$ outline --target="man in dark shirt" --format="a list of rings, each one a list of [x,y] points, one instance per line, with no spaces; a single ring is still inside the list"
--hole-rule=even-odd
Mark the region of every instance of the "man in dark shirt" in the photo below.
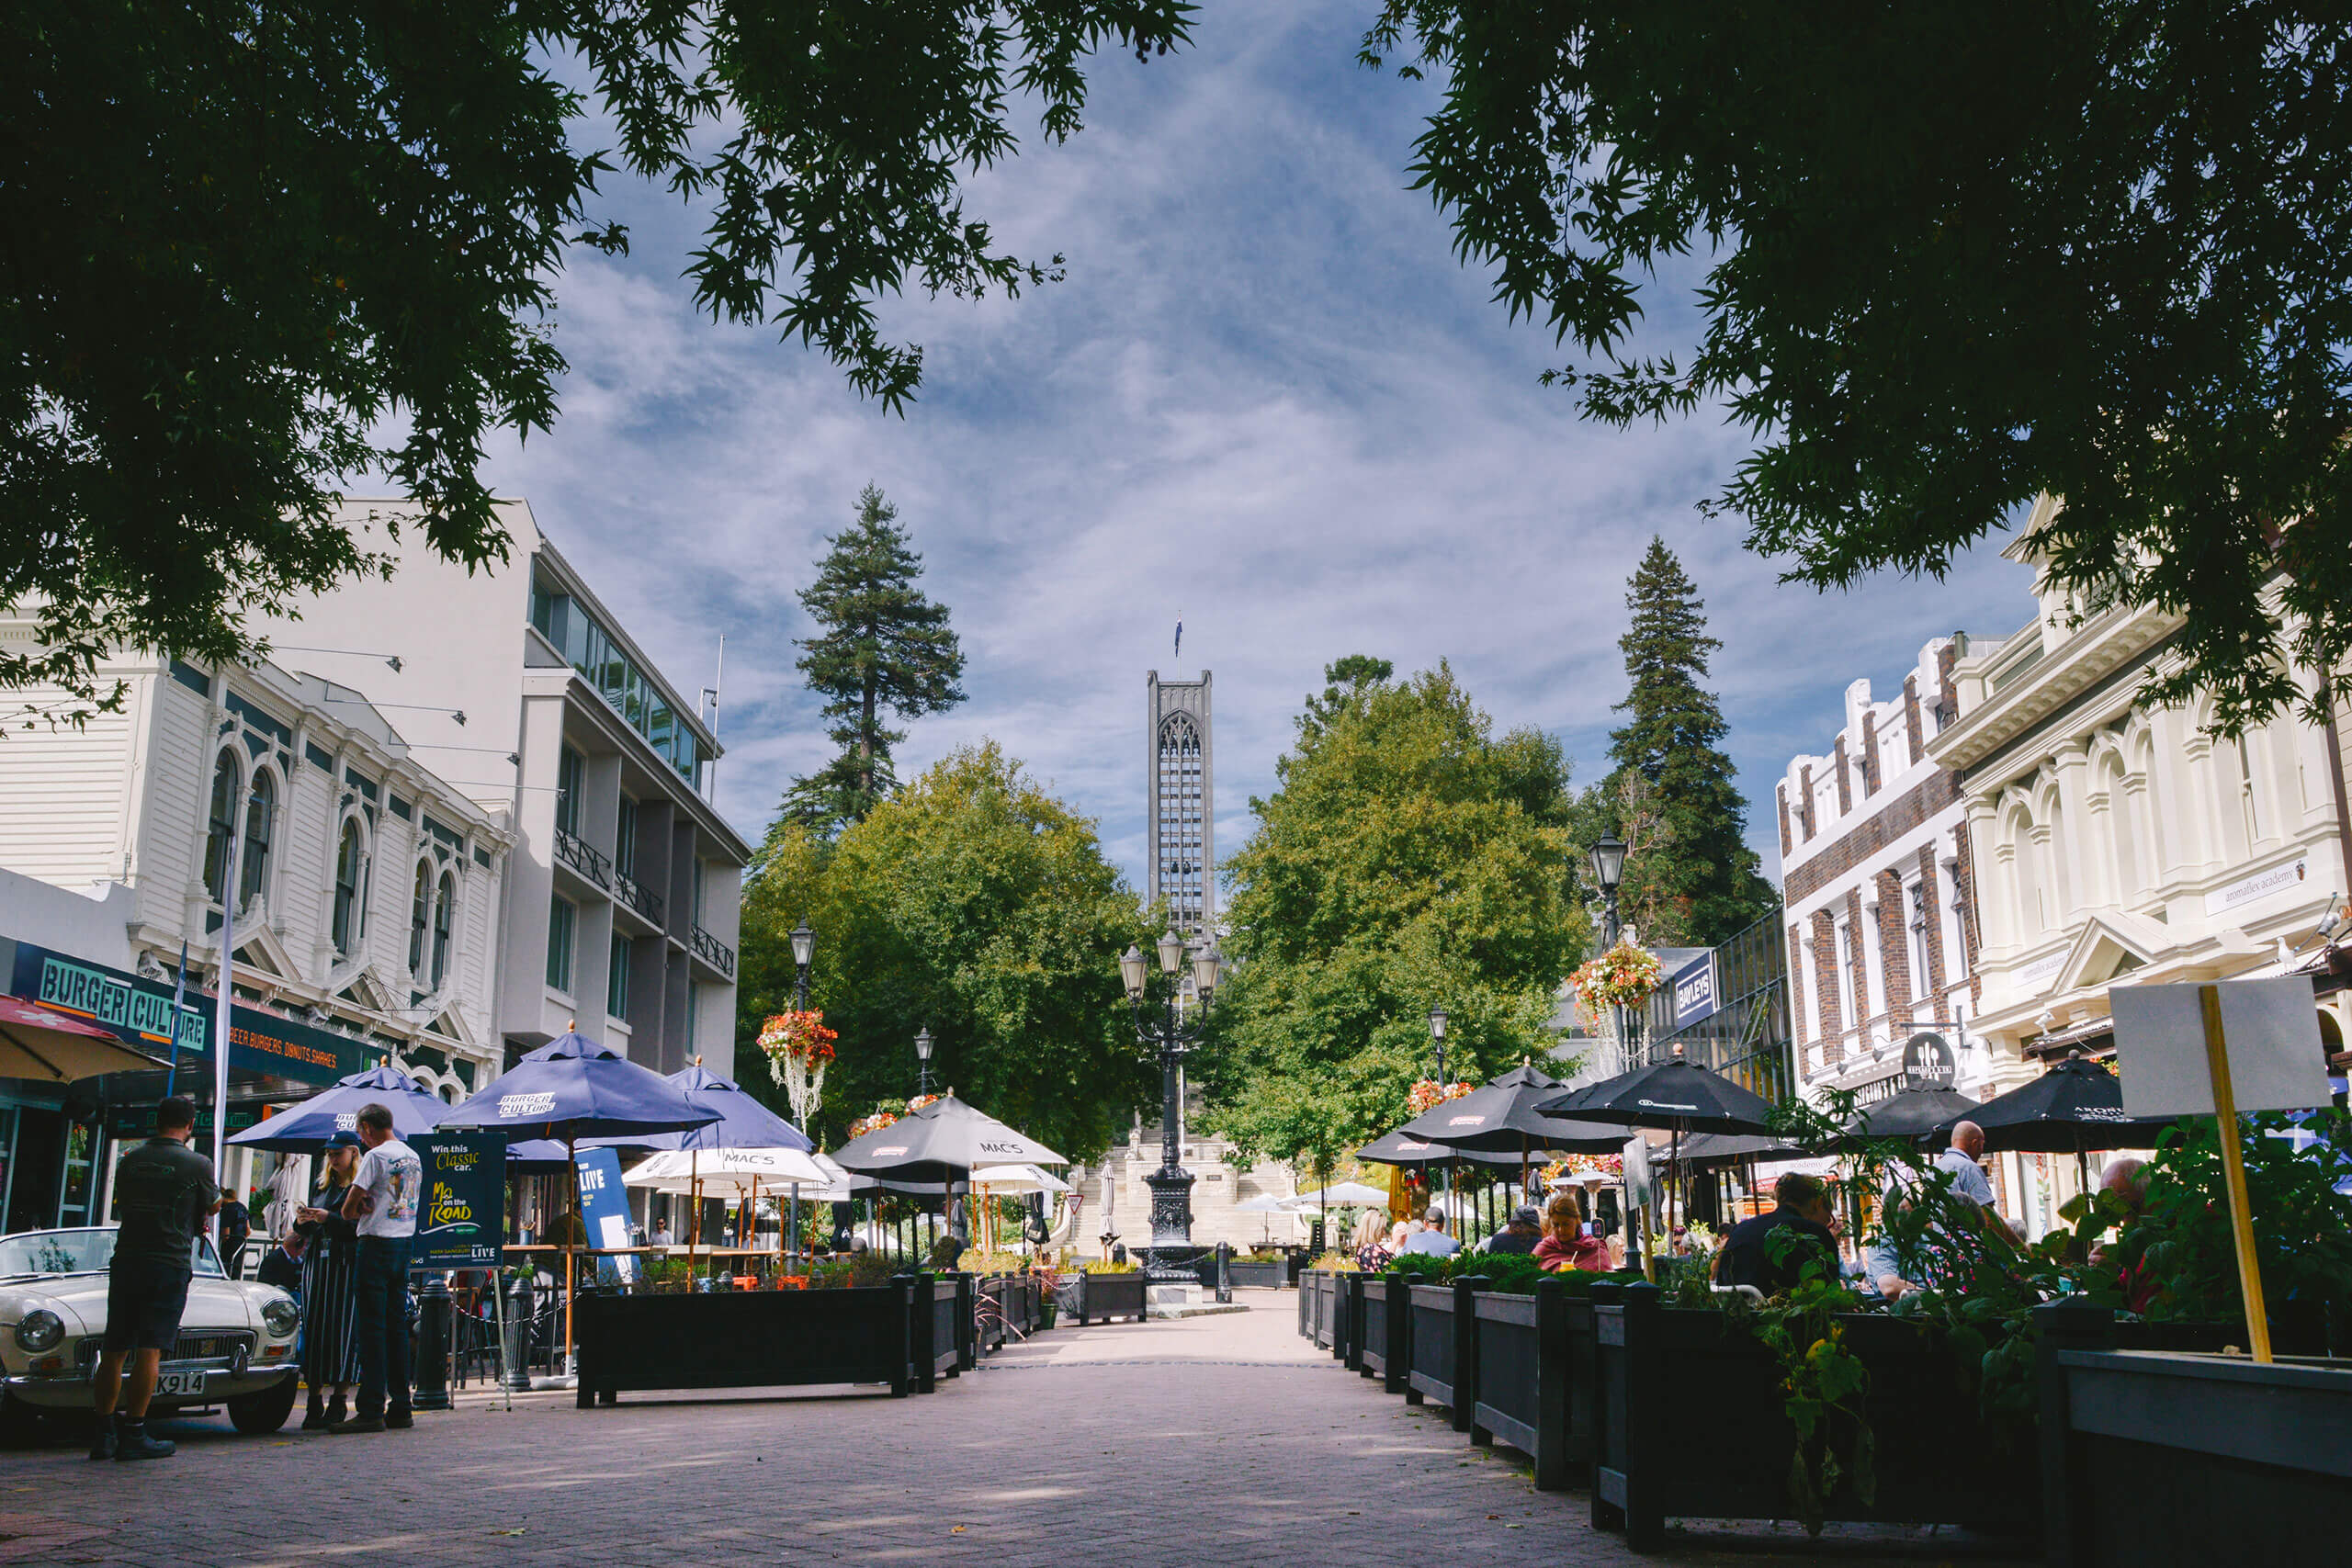
[[[167,1457],[175,1444],[149,1437],[144,1421],[164,1350],[175,1345],[194,1266],[196,1240],[206,1218],[221,1205],[210,1160],[188,1147],[195,1118],[192,1101],[174,1095],[158,1106],[156,1136],[125,1154],[116,1168],[115,1194],[120,1219],[110,1266],[107,1324],[93,1388],[99,1429],[89,1457],[130,1461]],[[126,1391],[121,1373],[127,1356],[132,1363]]]
[[[1509,1224],[1491,1236],[1483,1249],[1488,1253],[1530,1255],[1542,1239],[1541,1213],[1531,1203],[1516,1209]]]
[[[1817,1261],[1823,1278],[1837,1279],[1837,1242],[1826,1223],[1829,1208],[1826,1189],[1815,1178],[1792,1172],[1780,1178],[1773,1190],[1777,1207],[1770,1213],[1741,1222],[1728,1232],[1714,1274],[1718,1284],[1752,1286],[1768,1297],[1781,1294],[1798,1282],[1807,1260]]]

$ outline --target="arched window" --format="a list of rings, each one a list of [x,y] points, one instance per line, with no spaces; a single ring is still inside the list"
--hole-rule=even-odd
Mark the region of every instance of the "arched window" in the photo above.
[[[455,874],[446,870],[441,876],[433,911],[433,937],[431,988],[438,992],[446,977],[449,959],[456,893]]]
[[[431,861],[420,860],[415,868],[413,886],[411,925],[407,963],[412,976],[422,976],[425,971],[426,945],[433,880]]]
[[[1188,716],[1173,715],[1162,726],[1158,756],[1159,885],[1177,926],[1197,931],[1204,917],[1203,891],[1204,865],[1203,754],[1197,730]]]
[[[277,806],[277,786],[273,773],[265,768],[255,773],[247,803],[239,890],[240,908],[250,906],[265,888]]]
[[[348,955],[354,951],[364,934],[366,862],[364,836],[358,820],[354,817],[345,821],[336,858],[332,931],[333,943],[339,953]]]
[[[235,806],[242,780],[238,764],[232,753],[223,751],[219,755],[213,775],[204,865],[204,882],[208,896],[213,903],[225,903],[231,842],[233,836]]]

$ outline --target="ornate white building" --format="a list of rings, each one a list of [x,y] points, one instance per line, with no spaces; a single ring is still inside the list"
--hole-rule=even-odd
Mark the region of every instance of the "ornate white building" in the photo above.
[[[2233,739],[2211,734],[2210,705],[2153,708],[2142,696],[2181,619],[2142,605],[2082,615],[2081,606],[2039,584],[2040,614],[2009,637],[1970,639],[1951,672],[1960,716],[1928,746],[1934,763],[1959,775],[1978,894],[1982,1008],[1972,1031],[1993,1050],[1987,1091],[2000,1092],[2033,1076],[2043,1059],[2066,1051],[2111,1052],[2108,986],[2251,977],[2301,969],[2324,948],[2347,892],[2344,831],[2335,808],[2338,769],[2326,732],[2283,715]],[[2041,1222],[2071,1188],[2071,1172],[2032,1171],[2036,1156],[2008,1156],[2024,1186],[2028,1223]],[[2345,999],[2340,992],[2321,1001],[2323,1035],[2341,1050]],[[2043,497],[2026,533],[2060,503]],[[2040,571],[2020,543],[2004,554]]]

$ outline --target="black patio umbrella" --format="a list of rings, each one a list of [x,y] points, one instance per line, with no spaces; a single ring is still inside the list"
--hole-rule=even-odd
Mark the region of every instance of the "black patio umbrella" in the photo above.
[[[1682,1163],[1696,1168],[1747,1162],[1759,1157],[1804,1157],[1807,1151],[1784,1140],[1760,1134],[1696,1134],[1682,1141],[1679,1153]]]
[[[1403,1127],[1391,1132],[1355,1151],[1355,1157],[1365,1162],[1416,1168],[1459,1161],[1496,1167],[1511,1167],[1521,1163],[1518,1152],[1464,1150],[1409,1134]]]
[[[1747,1089],[1679,1057],[1614,1077],[1539,1104],[1537,1110],[1556,1118],[1669,1131],[1669,1168],[1679,1167],[1681,1138],[1690,1134],[1768,1134],[1772,1104]]]
[[[1948,1089],[1909,1089],[1861,1109],[1844,1131],[1852,1138],[1918,1138],[1949,1127],[1961,1119],[1972,1119],[1980,1102]]]
[[[1535,1109],[1556,1121],[1573,1120],[1670,1131],[1677,1133],[1769,1134],[1771,1103],[1741,1086],[1679,1058],[1640,1068],[1540,1102]]]
[[[2082,1182],[2087,1187],[2087,1153],[2096,1151],[2155,1148],[2174,1119],[2133,1119],[2123,1109],[2120,1078],[2098,1063],[2076,1055],[2058,1063],[2037,1078],[1937,1125],[1931,1132],[1947,1137],[1955,1122],[1968,1121],[1984,1130],[1986,1152],[2075,1153]]]

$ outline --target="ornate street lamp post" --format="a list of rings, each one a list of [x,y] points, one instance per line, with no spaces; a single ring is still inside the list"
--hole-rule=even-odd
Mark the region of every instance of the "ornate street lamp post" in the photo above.
[[[934,1043],[925,1025],[915,1037],[914,1045],[919,1063],[919,1096],[927,1096],[930,1092],[930,1063]]]
[[[1611,834],[1597,841],[1590,850],[1589,863],[1596,886],[1600,888],[1605,904],[1602,938],[1604,952],[1614,947],[1620,938],[1619,890],[1627,846]],[[1617,1040],[1624,1053],[1623,1068],[1634,1067],[1629,1039],[1628,1008],[1612,1004]],[[1634,1216],[1629,1212],[1626,1217],[1626,1267],[1640,1268],[1640,1233],[1634,1222]]]
[[[1159,1169],[1145,1179],[1152,1192],[1150,1258],[1145,1273],[1153,1283],[1193,1284],[1190,1191],[1195,1178],[1181,1165],[1180,1071],[1185,1052],[1203,1033],[1223,959],[1213,942],[1189,952],[1191,976],[1200,1005],[1190,1020],[1178,1009],[1179,976],[1187,964],[1188,950],[1184,940],[1171,928],[1156,944],[1161,971],[1168,977],[1163,998],[1156,1009],[1146,1001],[1150,959],[1132,945],[1119,962],[1139,1041],[1158,1050],[1163,1080],[1162,1160]]]
[[[808,1010],[808,985],[816,935],[804,917],[789,935],[797,968],[796,995],[796,1010],[804,1012]]]
[[[1441,1096],[1445,1092],[1447,1082],[1445,1046],[1445,1035],[1448,1015],[1442,1006],[1432,1007],[1429,1016],[1429,1024],[1435,1053],[1435,1079]],[[1459,1226],[1446,1171],[1441,1168],[1433,1173],[1444,1194],[1442,1207],[1450,1226]]]

